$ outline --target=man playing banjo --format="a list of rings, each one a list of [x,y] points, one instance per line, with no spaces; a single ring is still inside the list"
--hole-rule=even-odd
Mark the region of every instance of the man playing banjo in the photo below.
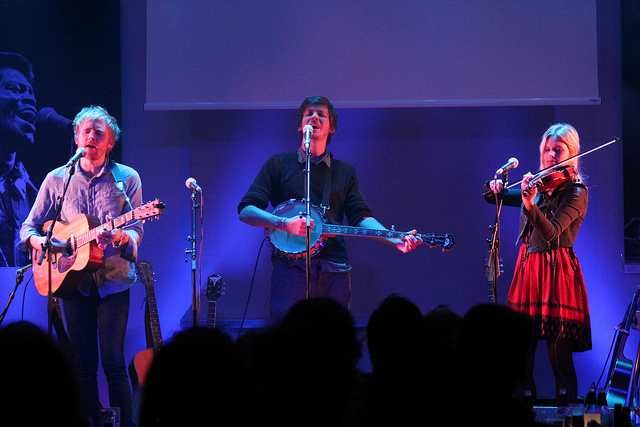
[[[252,226],[263,227],[292,238],[283,240],[293,242],[295,247],[274,247],[270,308],[272,319],[280,319],[291,305],[307,296],[306,247],[306,237],[306,217],[297,214],[304,211],[306,154],[303,136],[301,147],[295,152],[273,155],[268,158],[238,206],[240,220]],[[355,168],[347,162],[335,159],[326,148],[337,128],[337,115],[330,101],[326,97],[315,96],[305,99],[299,109],[298,118],[298,130],[303,134],[304,126],[309,125],[313,127],[310,137],[311,164],[310,173],[310,200],[314,207],[311,223],[319,237],[324,214],[327,224],[341,224],[345,215],[350,226],[356,226],[379,230],[388,230],[373,217],[371,209],[360,190]],[[312,233],[310,245],[315,247],[316,254],[312,253],[310,276],[310,297],[331,297],[349,308],[351,297],[351,286],[350,267],[343,236],[337,236],[315,241]],[[423,242],[414,229],[400,238],[380,238],[406,254]],[[275,208],[272,214],[265,211],[270,202]],[[304,253],[294,242],[304,242]]]

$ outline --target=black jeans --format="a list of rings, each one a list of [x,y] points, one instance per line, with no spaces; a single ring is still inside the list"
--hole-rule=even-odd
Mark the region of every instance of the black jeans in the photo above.
[[[109,392],[109,406],[121,407],[121,427],[131,427],[131,387],[127,373],[124,355],[124,343],[130,303],[130,290],[100,297],[94,284],[88,297],[76,291],[67,299],[63,300],[64,313],[67,321],[68,332],[73,354],[74,364],[78,377],[82,401],[82,417],[93,418],[94,425],[97,426],[100,406],[97,377],[98,363],[100,358],[108,384]]]

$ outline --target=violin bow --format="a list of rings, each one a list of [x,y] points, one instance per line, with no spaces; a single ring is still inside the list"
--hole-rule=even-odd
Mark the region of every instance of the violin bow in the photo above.
[[[557,168],[578,158],[596,151],[609,145],[619,141],[620,137],[614,137],[613,139],[602,143],[589,149],[588,150],[570,157],[561,162],[557,164],[541,170],[535,173],[534,176],[549,170]],[[522,179],[518,179],[520,180],[515,181],[506,187],[507,190],[521,183]]]

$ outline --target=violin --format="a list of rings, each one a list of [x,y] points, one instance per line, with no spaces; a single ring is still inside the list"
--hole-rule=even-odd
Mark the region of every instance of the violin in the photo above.
[[[574,180],[577,175],[576,167],[573,165],[562,165],[564,166],[555,167],[538,173],[531,179],[526,187],[522,191],[525,196],[529,196],[535,188],[539,191],[546,191],[554,189],[560,185],[570,180]]]
[[[538,171],[528,185],[523,191],[524,195],[529,195],[533,191],[534,187],[541,191],[549,190],[553,189],[569,180],[574,178],[576,174],[576,167],[572,165],[567,165],[567,163],[573,160],[596,151],[620,140],[617,136],[611,140],[600,144],[584,152],[577,154],[566,159],[557,165]],[[520,184],[522,180],[520,179],[503,188],[503,190],[512,188]],[[482,195],[487,199],[494,191],[488,188]],[[490,183],[487,180],[487,185]]]

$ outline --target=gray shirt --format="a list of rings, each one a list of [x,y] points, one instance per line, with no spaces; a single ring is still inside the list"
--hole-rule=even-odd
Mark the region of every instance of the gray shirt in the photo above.
[[[60,220],[66,223],[71,222],[77,214],[95,215],[101,223],[106,223],[106,217],[117,217],[142,204],[141,180],[137,172],[132,168],[112,162],[119,170],[118,176],[123,182],[116,182],[107,159],[100,172],[94,176],[87,174],[77,164],[75,173],[71,178],[61,211]],[[92,276],[101,297],[126,290],[135,282],[135,263],[137,259],[138,247],[141,242],[143,233],[143,221],[134,221],[121,228],[130,236],[129,244],[116,248],[109,244],[104,250],[102,265]],[[54,218],[58,196],[62,196],[65,181],[68,177],[67,168],[59,167],[48,174],[43,183],[33,206],[20,231],[20,248],[28,248],[29,237],[42,235],[42,227],[44,223]],[[83,280],[77,288],[82,294],[87,295],[90,289],[91,281]]]

